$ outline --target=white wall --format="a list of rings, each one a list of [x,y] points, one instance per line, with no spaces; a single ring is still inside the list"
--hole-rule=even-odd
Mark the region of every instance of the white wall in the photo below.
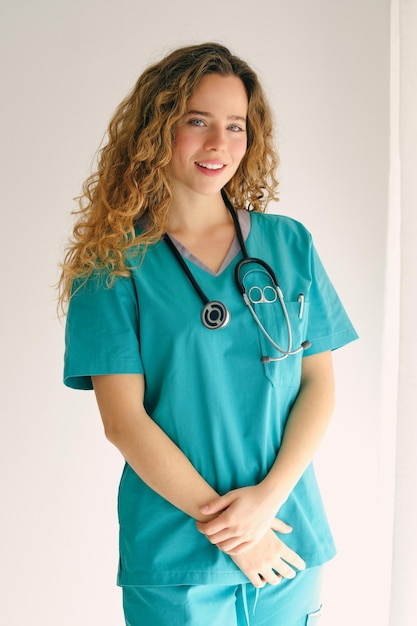
[[[417,299],[415,287],[415,273],[417,265],[417,248],[416,244],[417,230],[417,182],[416,177],[417,155],[417,2],[413,0],[392,0],[393,9],[394,75],[397,83],[396,124],[393,128],[398,158],[397,177],[397,205],[399,216],[397,227],[397,237],[400,243],[397,247],[397,263],[401,270],[401,280],[396,282],[394,289],[399,304],[397,315],[399,319],[399,372],[396,450],[397,454],[396,471],[394,546],[392,581],[391,626],[414,626],[416,620],[415,597],[417,586],[417,573],[415,565],[417,557],[417,542],[416,538],[417,510],[416,484],[417,466],[416,448],[417,444],[417,396],[416,392],[417,352],[417,338],[415,332],[415,314]]]
[[[385,625],[388,619],[388,596],[384,595],[390,563],[380,545],[379,528],[389,543],[390,520],[380,519],[378,497],[381,462],[380,432],[381,352],[384,310],[385,252],[388,197],[389,121],[389,0],[257,0],[251,4],[237,0],[213,0],[209,3],[124,0],[101,2],[97,0],[3,0],[1,6],[2,50],[2,184],[1,231],[2,273],[0,481],[2,498],[1,541],[0,622],[9,626],[121,625],[120,591],[115,587],[117,556],[116,493],[122,461],[105,440],[92,394],[67,390],[62,384],[63,328],[56,318],[53,285],[59,276],[57,267],[72,222],[69,215],[112,112],[145,66],[176,46],[208,40],[222,41],[259,70],[276,113],[278,143],[281,154],[281,203],[272,209],[302,220],[314,234],[319,251],[362,338],[335,355],[338,384],[338,405],[333,423],[316,462],[339,550],[338,558],[329,565],[325,594],[327,613],[322,626]]]

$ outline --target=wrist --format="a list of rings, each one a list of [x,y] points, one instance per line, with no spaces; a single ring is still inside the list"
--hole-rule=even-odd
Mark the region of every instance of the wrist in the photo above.
[[[262,500],[270,506],[271,510],[273,510],[275,516],[279,510],[287,500],[288,494],[284,492],[280,484],[277,483],[277,481],[272,479],[270,475],[267,475],[261,482],[258,486],[261,494]]]

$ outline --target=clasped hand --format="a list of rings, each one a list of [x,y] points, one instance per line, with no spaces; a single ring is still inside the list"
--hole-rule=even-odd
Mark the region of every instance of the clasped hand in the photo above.
[[[292,528],[282,521],[275,518],[276,510],[276,502],[269,502],[262,490],[261,484],[233,490],[224,495],[217,498],[201,508],[201,512],[205,515],[211,516],[216,515],[216,517],[207,522],[197,522],[197,529],[205,535],[210,542],[226,553],[232,555],[239,554],[247,550],[257,543],[270,529],[283,533],[290,533]]]
[[[266,583],[277,584],[282,577],[293,578],[296,573],[293,568],[301,570],[305,568],[305,563],[296,553],[285,545],[272,531],[287,534],[293,530],[289,525],[275,517],[276,505],[271,503],[262,491],[261,485],[235,489],[200,508],[203,514],[217,517],[207,522],[196,522],[198,530],[205,535],[210,542],[229,555],[255,586],[260,587]]]

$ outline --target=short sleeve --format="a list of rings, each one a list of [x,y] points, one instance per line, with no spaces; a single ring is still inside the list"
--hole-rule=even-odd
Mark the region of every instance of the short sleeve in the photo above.
[[[75,389],[93,389],[91,376],[111,374],[143,373],[139,343],[139,323],[138,304],[132,278],[117,277],[111,287],[106,286],[105,278],[95,275],[82,285],[75,283],[69,305],[65,333],[64,384]]]
[[[311,355],[329,350],[334,350],[358,338],[357,334],[347,314],[335,289],[326,272],[313,244],[311,250],[311,274],[312,282],[309,297],[309,314],[307,332],[307,339],[312,343],[311,347],[303,352],[305,356]]]

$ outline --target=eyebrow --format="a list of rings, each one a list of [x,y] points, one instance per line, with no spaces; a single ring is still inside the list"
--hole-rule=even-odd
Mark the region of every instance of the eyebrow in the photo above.
[[[203,117],[213,118],[214,117],[212,113],[207,112],[194,110],[189,110],[191,111],[187,111],[187,115],[199,115]],[[228,120],[238,121],[238,120],[246,123],[246,118],[236,115],[232,115],[227,117]]]

